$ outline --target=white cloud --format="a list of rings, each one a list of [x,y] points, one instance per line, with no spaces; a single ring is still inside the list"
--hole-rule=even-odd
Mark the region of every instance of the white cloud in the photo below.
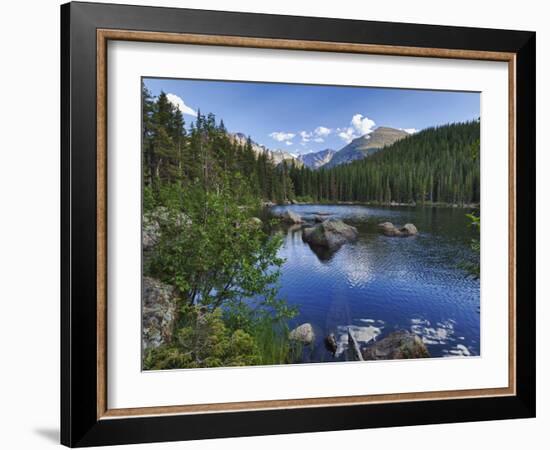
[[[312,133],[305,131],[300,131],[299,134],[301,138],[301,142],[303,146],[304,145],[311,140],[312,134]]]
[[[285,144],[288,146],[290,146],[294,144],[290,141],[286,141]]]
[[[404,131],[409,134],[414,134],[418,132],[419,130],[415,128],[400,128],[400,130]]]
[[[356,137],[357,137],[354,132],[354,130],[351,126],[347,128],[340,128],[336,130],[339,131],[338,135],[344,142],[349,143]]]
[[[281,132],[273,132],[269,134],[270,137],[279,142],[282,142],[287,141],[295,137],[295,133],[290,133],[279,131]]]
[[[329,135],[332,131],[331,129],[323,126],[319,126],[314,130],[314,134],[318,137],[325,137]]]
[[[355,114],[352,118],[351,123],[353,127],[359,135],[369,134],[373,131],[375,126],[375,122],[367,117],[360,114]]]
[[[170,93],[169,93],[165,95],[170,103],[171,103],[175,106],[180,110],[182,114],[191,115],[189,116],[197,117],[197,112],[187,105],[185,103],[182,98],[174,94]]]
[[[360,114],[355,114],[352,118],[350,127],[341,128],[337,128],[338,135],[344,142],[349,143],[354,139],[363,135],[367,135],[374,131],[375,126],[375,122],[367,117]]]
[[[303,146],[307,143],[311,141],[315,142],[320,143],[324,142],[326,137],[331,134],[333,130],[327,127],[322,126],[318,126],[311,132],[303,130],[298,133],[301,138],[301,143]]]

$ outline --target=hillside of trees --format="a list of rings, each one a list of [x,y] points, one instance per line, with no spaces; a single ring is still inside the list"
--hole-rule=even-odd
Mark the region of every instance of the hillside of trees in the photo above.
[[[399,203],[428,203],[467,204],[479,202],[480,171],[479,160],[476,156],[479,152],[480,126],[478,120],[427,129],[401,140],[365,159],[329,169],[312,170],[307,168],[291,167],[289,171],[293,184],[295,194],[298,198],[324,202],[331,201],[375,202],[380,204]]]
[[[286,164],[276,167],[265,154],[257,154],[253,151],[250,138],[244,145],[239,145],[228,133],[222,121],[218,122],[213,114],[202,115],[199,110],[197,118],[187,131],[182,113],[171,104],[163,92],[154,100],[144,86],[142,95],[143,111],[143,184],[148,197],[158,199],[162,187],[175,183],[184,185],[200,183],[205,190],[216,189],[226,174],[239,175],[246,179],[248,193],[266,201],[281,202],[294,198],[292,182]]]

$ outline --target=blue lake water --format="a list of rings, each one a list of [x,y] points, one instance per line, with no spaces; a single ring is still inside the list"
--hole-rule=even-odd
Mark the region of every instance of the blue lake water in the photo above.
[[[346,244],[333,254],[318,254],[302,238],[302,225],[282,226],[272,230],[284,233],[284,244],[279,254],[286,260],[282,268],[280,296],[299,308],[299,315],[291,322],[292,327],[307,322],[313,325],[316,337],[314,345],[307,348],[303,357],[303,362],[339,361],[347,359],[347,331],[350,327],[361,345],[380,339],[395,330],[409,330],[421,336],[432,356],[472,356],[480,354],[480,291],[479,280],[471,278],[460,267],[460,263],[470,252],[469,246],[474,234],[465,215],[469,211],[459,208],[396,207],[374,207],[351,205],[291,205],[273,207],[269,213],[277,215],[288,209],[310,221],[316,213],[326,213],[328,217],[338,218],[358,229],[359,235],[357,241]],[[403,238],[383,236],[376,226],[385,220],[400,226],[406,223],[414,223],[419,231],[419,236]],[[335,356],[324,348],[323,339],[330,333],[334,333],[338,341],[338,350]]]

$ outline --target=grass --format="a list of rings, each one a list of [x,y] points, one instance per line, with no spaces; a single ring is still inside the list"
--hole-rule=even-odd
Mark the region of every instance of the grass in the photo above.
[[[287,364],[295,362],[301,359],[302,351],[302,346],[290,341],[289,336],[289,330],[287,326],[279,325],[273,322],[272,318],[266,317],[257,322],[251,331],[251,334],[257,345],[260,353],[261,365],[268,365]]]

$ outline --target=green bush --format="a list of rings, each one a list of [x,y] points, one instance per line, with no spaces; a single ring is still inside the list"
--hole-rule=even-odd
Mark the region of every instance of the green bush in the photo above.
[[[207,191],[199,184],[182,185],[174,184],[160,186],[158,197],[162,213],[158,214],[161,233],[160,240],[152,252],[147,268],[150,275],[177,288],[181,307],[180,318],[176,331],[177,341],[168,346],[152,350],[145,356],[144,367],[150,369],[288,363],[290,356],[287,321],[298,312],[277,296],[280,270],[283,260],[276,255],[283,241],[280,235],[269,236],[256,221],[250,219],[258,206],[256,200],[247,193],[246,183],[238,176],[225,180],[216,191]]]
[[[148,370],[233,366],[254,365],[259,364],[261,360],[259,350],[253,338],[243,330],[232,331],[225,326],[220,310],[209,311],[203,308],[186,306],[182,312],[183,317],[182,322],[183,326],[177,330],[176,337],[172,344],[149,350],[146,354],[144,360],[144,368]]]

